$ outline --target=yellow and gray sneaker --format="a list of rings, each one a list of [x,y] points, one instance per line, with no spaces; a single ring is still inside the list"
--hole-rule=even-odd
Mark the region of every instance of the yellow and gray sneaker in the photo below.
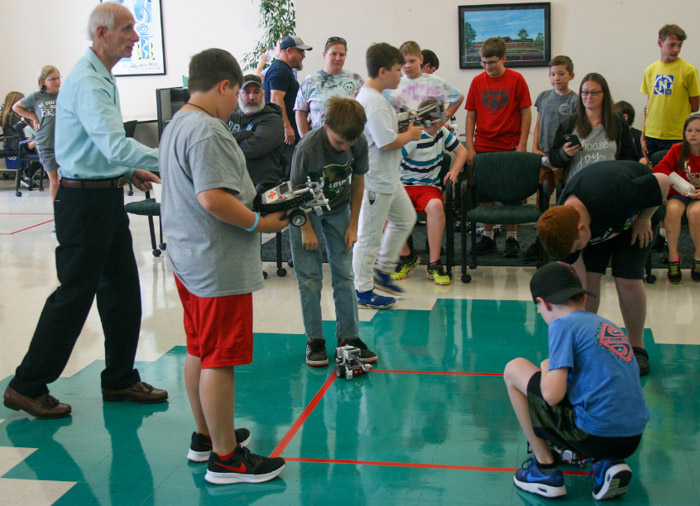
[[[426,273],[426,277],[432,280],[437,285],[445,286],[451,284],[451,280],[448,274],[444,270],[443,266],[438,262],[434,262],[429,264]]]
[[[412,253],[409,256],[400,258],[399,262],[396,267],[395,271],[391,275],[392,280],[402,280],[406,278],[409,272],[415,268],[420,262],[420,257],[416,253]]]
[[[696,283],[700,282],[700,260],[694,258],[693,260],[693,264],[691,272],[691,279]]]

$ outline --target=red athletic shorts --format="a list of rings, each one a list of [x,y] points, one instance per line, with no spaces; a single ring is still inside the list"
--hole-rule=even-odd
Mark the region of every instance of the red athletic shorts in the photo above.
[[[253,325],[252,293],[218,297],[204,298],[191,294],[176,275],[175,280],[184,311],[184,324],[188,354],[201,358],[201,368],[230,367],[252,363],[253,345]]]
[[[404,186],[417,212],[425,214],[425,208],[430,200],[435,199],[439,199],[443,204],[444,202],[442,190],[432,185],[421,185],[417,186]]]

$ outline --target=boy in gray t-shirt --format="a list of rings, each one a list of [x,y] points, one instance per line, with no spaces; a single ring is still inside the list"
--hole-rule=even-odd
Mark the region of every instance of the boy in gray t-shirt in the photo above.
[[[286,226],[288,220],[281,220],[282,212],[262,217],[251,210],[255,190],[246,169],[244,156],[225,123],[236,106],[242,75],[237,62],[227,51],[209,48],[193,57],[189,69],[189,101],[174,117],[161,138],[159,167],[163,183],[162,212],[163,228],[168,238],[168,255],[184,311],[187,352],[184,377],[196,426],[187,458],[194,462],[209,462],[205,480],[215,484],[246,482],[256,483],[274,479],[285,467],[284,459],[252,455],[245,447],[250,437],[248,429],[234,429],[234,367],[252,362],[253,335],[252,328],[252,292],[263,287],[258,232],[278,232]]]
[[[332,209],[320,215],[311,212],[302,228],[290,227],[291,250],[301,298],[302,313],[307,340],[306,363],[315,367],[328,366],[328,360],[323,333],[321,305],[322,255],[319,249],[318,236],[323,235],[331,272],[336,318],[336,335],[339,346],[350,345],[360,349],[362,362],[371,363],[377,361],[377,355],[369,349],[359,337],[359,322],[353,282],[352,248],[357,239],[358,221],[364,186],[364,175],[368,170],[368,144],[363,134],[366,118],[363,107],[356,100],[335,96],[327,101],[323,128],[313,130],[305,135],[296,148],[291,167],[291,180],[294,185],[303,183],[308,177],[315,181],[323,181],[325,194]]]
[[[575,112],[578,104],[578,95],[569,88],[569,81],[574,78],[574,68],[572,60],[568,56],[560,55],[554,57],[549,63],[549,77],[552,88],[539,94],[536,100],[537,118],[533,134],[533,144],[532,151],[543,157],[542,165],[539,179],[540,183],[547,181],[550,194],[554,191],[556,183],[563,178],[563,168],[552,166],[547,155],[553,144],[556,132],[563,119]],[[536,241],[527,248],[523,255],[527,259],[536,260],[539,256],[539,249]],[[539,193],[537,205],[539,206]]]

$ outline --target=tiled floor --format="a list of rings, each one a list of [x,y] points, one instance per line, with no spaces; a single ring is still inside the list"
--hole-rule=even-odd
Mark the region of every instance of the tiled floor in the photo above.
[[[252,429],[252,450],[264,454],[281,454],[289,463],[279,479],[260,485],[210,486],[203,481],[205,466],[190,464],[184,458],[193,426],[182,379],[184,352],[181,308],[166,260],[151,255],[145,218],[133,217],[132,227],[143,292],[143,328],[137,360],[144,379],[170,391],[170,401],[164,405],[102,404],[98,383],[103,356],[101,327],[96,312],[90,316],[63,377],[51,386],[52,393],[73,406],[73,417],[61,420],[37,420],[0,406],[0,504],[320,504],[538,504],[547,502],[513,488],[512,474],[526,456],[526,442],[511,411],[501,376],[505,362],[518,355],[538,361],[546,357],[546,327],[529,299],[529,280],[535,268],[478,268],[471,284],[437,288],[424,278],[422,265],[406,279],[407,294],[391,311],[360,310],[362,336],[380,356],[375,372],[352,381],[334,380],[331,369],[309,369],[304,363],[304,339],[294,275],[278,278],[271,265],[265,290],[255,294],[255,357],[252,365],[237,369],[237,424]],[[653,373],[642,381],[652,417],[638,452],[628,461],[635,475],[628,494],[618,502],[629,504],[700,504],[700,475],[695,464],[700,456],[700,398],[697,387],[700,370],[700,286],[689,281],[670,287],[659,270],[659,281],[648,287],[647,341]],[[30,192],[19,198],[0,180],[0,386],[3,390],[24,354],[45,299],[56,286],[53,253],[56,238],[50,231],[51,210],[47,193]],[[567,503],[593,503],[586,469],[569,468]],[[622,324],[612,281],[604,281],[601,314]],[[323,301],[329,352],[335,327],[330,288],[325,286]]]

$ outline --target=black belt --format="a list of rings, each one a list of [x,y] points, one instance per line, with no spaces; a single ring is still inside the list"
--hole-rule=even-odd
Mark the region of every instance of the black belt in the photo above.
[[[127,182],[125,175],[120,177],[107,179],[82,179],[60,178],[60,186],[69,188],[92,189],[115,189],[122,188]]]

